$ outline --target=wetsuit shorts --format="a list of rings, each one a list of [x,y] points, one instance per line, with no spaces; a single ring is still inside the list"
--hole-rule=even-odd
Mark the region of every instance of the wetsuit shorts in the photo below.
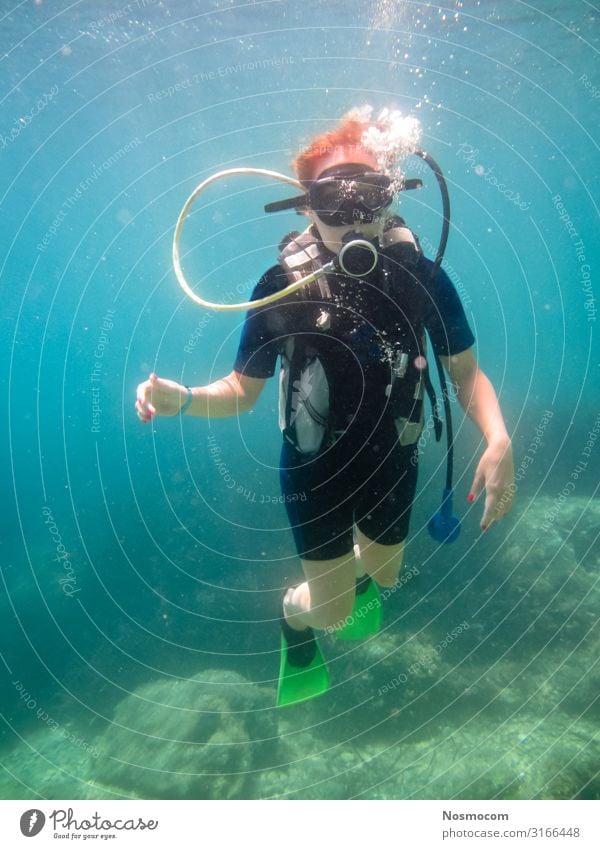
[[[353,524],[357,525],[361,532],[370,539],[384,545],[398,544],[406,539],[417,480],[418,450],[416,446],[400,446],[393,423],[390,428],[371,434],[367,440],[349,442],[343,438],[316,458],[306,459],[285,439],[281,455],[280,476],[282,492],[299,557],[309,560],[328,560],[350,553],[353,547]]]

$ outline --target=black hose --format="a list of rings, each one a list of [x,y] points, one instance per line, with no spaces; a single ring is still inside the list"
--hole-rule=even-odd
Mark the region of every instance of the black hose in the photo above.
[[[446,248],[449,233],[450,221],[450,200],[446,182],[440,167],[436,161],[428,154],[421,150],[416,150],[415,154],[424,160],[434,173],[436,177],[442,198],[443,225],[436,255],[429,277],[430,283],[434,280],[441,266]],[[432,346],[442,394],[446,424],[447,448],[446,490],[452,490],[453,468],[453,431],[448,386],[441,362],[437,353]]]
[[[446,182],[440,167],[436,161],[426,152],[416,149],[415,154],[423,159],[433,171],[436,177],[442,198],[442,204],[443,224],[436,256],[431,272],[430,281],[434,278],[441,265],[447,244],[450,224],[450,204],[449,195]]]

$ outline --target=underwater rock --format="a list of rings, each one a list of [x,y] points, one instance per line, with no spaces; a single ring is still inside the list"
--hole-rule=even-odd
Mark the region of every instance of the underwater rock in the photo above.
[[[188,680],[162,679],[146,683],[130,694],[117,706],[111,724],[96,744],[101,753],[98,759],[98,779],[103,783],[122,788],[125,794],[144,798],[233,799],[245,797],[251,772],[263,759],[276,733],[270,693],[231,671],[208,670]]]

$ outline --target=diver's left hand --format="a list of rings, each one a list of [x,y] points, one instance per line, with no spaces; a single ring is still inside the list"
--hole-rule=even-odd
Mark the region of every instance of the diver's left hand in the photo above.
[[[472,502],[485,488],[486,492],[485,506],[481,523],[481,529],[485,531],[496,521],[509,512],[511,508],[515,491],[514,482],[514,470],[512,450],[512,445],[509,439],[490,443],[479,461],[471,490],[468,496],[468,501]]]

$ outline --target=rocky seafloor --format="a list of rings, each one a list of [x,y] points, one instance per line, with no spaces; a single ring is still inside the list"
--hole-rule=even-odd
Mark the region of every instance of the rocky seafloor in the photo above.
[[[600,798],[600,664],[598,611],[600,607],[600,504],[572,496],[551,521],[553,500],[541,497],[524,505],[501,533],[483,535],[474,558],[466,540],[453,570],[441,577],[423,567],[386,601],[384,631],[364,643],[344,643],[327,636],[321,640],[332,674],[332,689],[319,699],[287,709],[274,709],[274,684],[254,683],[241,670],[204,668],[188,679],[155,675],[123,694],[108,717],[78,724],[76,717],[31,725],[19,736],[3,735],[0,786],[3,798],[159,798],[190,799],[343,798],[420,799],[424,798],[527,799]]]

